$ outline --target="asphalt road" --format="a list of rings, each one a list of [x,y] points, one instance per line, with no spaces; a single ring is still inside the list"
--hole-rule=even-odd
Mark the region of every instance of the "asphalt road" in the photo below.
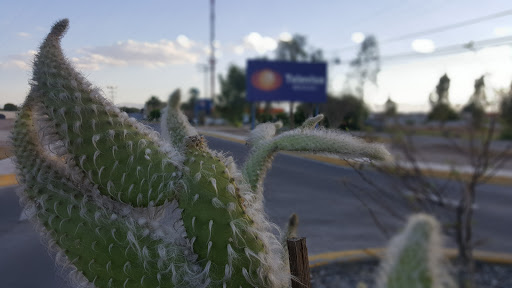
[[[306,237],[310,254],[314,254],[332,251],[384,246],[387,238],[377,229],[368,212],[358,199],[343,184],[344,180],[361,182],[358,175],[348,168],[335,166],[293,156],[285,155],[278,155],[266,179],[265,186],[266,211],[271,221],[283,227],[291,213],[298,213],[300,218],[299,235]],[[65,272],[55,264],[30,223],[17,221],[21,212],[15,192],[15,187],[0,188],[0,271],[1,287],[10,288],[40,287],[45,288],[68,288]],[[512,194],[509,187],[490,185],[480,186],[478,208],[475,213],[475,237],[487,239],[482,249],[512,253],[512,231],[510,231],[512,215]],[[212,149],[226,151],[234,157],[240,166],[247,156],[248,149],[245,145],[208,137],[209,144]],[[377,214],[378,219],[390,227],[399,227],[401,222],[384,214]],[[378,179],[378,175],[369,174],[373,179],[384,183],[385,179]]]

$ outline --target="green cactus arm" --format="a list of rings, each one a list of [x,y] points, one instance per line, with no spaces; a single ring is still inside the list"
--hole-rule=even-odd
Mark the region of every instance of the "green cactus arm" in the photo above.
[[[34,218],[50,247],[57,252],[57,260],[64,265],[72,265],[76,267],[75,281],[83,284],[84,278],[96,287],[197,287],[204,284],[208,279],[195,276],[200,267],[194,263],[194,257],[189,244],[175,235],[181,229],[175,229],[176,223],[165,223],[169,218],[159,216],[156,209],[149,219],[131,206],[115,202],[106,197],[99,195],[94,186],[80,179],[69,169],[63,158],[56,156],[42,146],[39,138],[33,102],[30,97],[21,109],[13,131],[13,141],[19,178],[24,189],[19,193],[23,203],[33,207],[36,211]]]
[[[306,120],[305,126],[284,133],[272,138],[275,129],[272,129],[269,123],[263,124],[262,128],[255,127],[253,134],[261,134],[264,136],[250,136],[255,139],[258,139],[251,151],[249,156],[244,165],[243,172],[244,176],[253,189],[257,191],[261,191],[261,185],[263,181],[267,170],[271,165],[274,155],[279,151],[290,151],[320,153],[330,153],[352,158],[363,157],[375,160],[386,160],[391,158],[389,152],[380,144],[368,143],[358,138],[332,130],[318,129],[310,129],[316,125],[317,121],[320,117]]]
[[[448,274],[447,269],[447,264],[443,256],[441,244],[441,234],[439,224],[433,217],[425,214],[418,214],[410,217],[404,230],[392,239],[388,247],[384,258],[381,263],[379,275],[377,281],[377,287],[382,288],[399,288],[404,287],[435,288],[446,287],[455,288],[454,283]]]
[[[166,108],[164,109],[162,118],[161,119],[161,132],[164,140],[169,142],[180,151],[183,151],[187,137],[196,136],[198,135],[196,129],[190,125],[188,121],[186,116],[181,112],[180,107],[180,100],[181,94],[179,89],[171,94]]]
[[[305,121],[301,126],[302,129],[314,129],[316,125],[320,123],[324,118],[324,114],[320,114],[313,117],[311,117],[305,120]]]
[[[56,23],[42,44],[34,62],[31,97],[35,103],[40,124],[40,133],[46,135],[42,140],[54,150],[59,156],[66,157],[71,165],[79,168],[86,174],[89,181],[98,186],[100,193],[124,203],[129,203],[134,206],[160,205],[175,198],[177,184],[180,180],[179,167],[184,157],[174,148],[157,137],[157,133],[139,123],[128,116],[102,97],[100,92],[72,67],[65,57],[60,46],[60,41],[68,26],[68,19]]]

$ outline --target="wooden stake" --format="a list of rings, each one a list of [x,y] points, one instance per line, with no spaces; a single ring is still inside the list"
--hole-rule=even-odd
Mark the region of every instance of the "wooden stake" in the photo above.
[[[288,249],[291,274],[294,278],[292,278],[292,288],[311,288],[310,273],[308,255],[306,243],[306,238],[302,237],[300,238],[291,238],[287,239],[287,243]]]

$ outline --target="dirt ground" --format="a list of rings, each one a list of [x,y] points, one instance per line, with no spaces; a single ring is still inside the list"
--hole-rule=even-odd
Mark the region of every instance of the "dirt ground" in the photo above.
[[[10,157],[13,155],[10,143],[10,137],[11,131],[14,125],[14,119],[1,119],[0,122],[0,160],[3,159]]]

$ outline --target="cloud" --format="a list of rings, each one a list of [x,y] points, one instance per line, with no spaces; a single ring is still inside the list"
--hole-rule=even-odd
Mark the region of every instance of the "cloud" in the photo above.
[[[434,43],[432,40],[428,39],[415,39],[411,44],[412,49],[416,52],[425,54],[434,52],[436,48]]]
[[[7,56],[7,60],[5,61],[0,62],[0,69],[5,69],[26,70],[30,70],[31,68],[31,64],[36,53],[36,51],[32,50],[27,51],[29,52],[13,55],[11,55]]]
[[[496,27],[493,29],[493,33],[495,36],[502,37],[507,36],[512,34],[512,27],[508,26],[504,26],[500,27]]]
[[[365,40],[366,36],[364,33],[360,32],[354,32],[353,34],[352,32],[351,38],[352,42],[357,43],[355,44],[359,44],[361,43]]]
[[[186,49],[188,49],[192,48],[195,44],[195,42],[191,40],[186,36],[184,35],[179,35],[176,39],[177,43],[181,46]]]
[[[24,32],[21,32],[17,33],[18,36],[23,38],[27,38],[31,36],[31,34]]]
[[[288,32],[282,32],[281,34],[280,32],[279,39],[280,41],[287,42],[291,41],[293,38],[293,36]]]
[[[105,66],[140,66],[153,68],[156,67],[161,67],[178,64],[196,63],[199,57],[199,53],[186,48],[193,47],[193,42],[183,35],[179,35],[178,46],[172,41],[166,40],[162,40],[158,42],[140,42],[132,40],[125,41],[121,41],[109,46],[101,46],[81,49],[77,51],[80,56],[72,58],[72,60],[78,68],[89,70],[98,70]]]
[[[264,54],[268,52],[274,51],[278,46],[277,42],[273,37],[263,36],[257,32],[253,32],[244,37],[243,46],[246,51],[254,51],[260,54]]]

